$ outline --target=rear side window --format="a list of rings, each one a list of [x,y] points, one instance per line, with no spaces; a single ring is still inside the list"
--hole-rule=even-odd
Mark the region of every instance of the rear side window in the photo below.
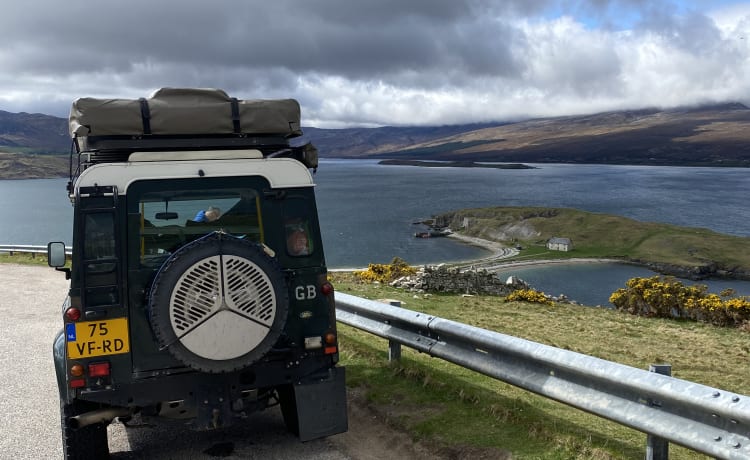
[[[311,238],[309,222],[305,219],[288,219],[285,224],[286,248],[288,255],[295,257],[300,257],[307,256],[313,253],[314,248]]]
[[[113,212],[88,212],[83,215],[84,234],[83,239],[83,268],[85,276],[85,282],[84,301],[86,305],[91,306],[115,305],[119,303],[118,267],[115,238],[115,221]]]
[[[316,249],[315,245],[316,235],[312,234],[313,227],[311,224],[313,215],[315,210],[308,200],[302,197],[293,197],[286,198],[284,205],[284,232],[286,244],[286,252],[289,256],[296,257],[305,257],[314,254]]]
[[[90,261],[106,259],[114,259],[116,255],[115,250],[114,215],[110,212],[100,212],[98,213],[86,213],[84,219],[84,259]]]

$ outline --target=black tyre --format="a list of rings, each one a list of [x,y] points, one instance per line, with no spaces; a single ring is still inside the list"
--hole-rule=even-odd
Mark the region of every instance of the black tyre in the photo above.
[[[106,425],[102,423],[98,423],[79,428],[73,428],[70,418],[98,408],[98,405],[93,404],[81,401],[74,401],[68,405],[61,401],[61,430],[62,434],[63,458],[67,460],[92,460],[105,459],[109,458],[109,454]]]
[[[183,246],[168,259],[155,277],[149,302],[151,324],[160,346],[167,349],[175,358],[187,366],[204,372],[219,373],[235,371],[251,365],[267,354],[278,340],[285,326],[289,302],[283,275],[277,263],[257,244],[217,232]]]

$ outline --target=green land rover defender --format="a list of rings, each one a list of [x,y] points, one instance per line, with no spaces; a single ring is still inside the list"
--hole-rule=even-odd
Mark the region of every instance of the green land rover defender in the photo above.
[[[311,173],[317,166],[317,153],[311,145],[291,146],[288,139],[301,135],[299,104],[293,100],[237,100],[220,90],[166,88],[139,100],[82,98],[74,102],[69,120],[73,143],[68,191],[74,210],[72,261],[67,269],[64,243],[49,243],[49,263],[70,278],[70,288],[61,312],[63,327],[54,340],[53,351],[61,408],[64,458],[100,458],[108,456],[107,425],[113,420],[177,420],[198,430],[224,428],[256,411],[279,404],[286,426],[304,441],[347,431],[345,368],[336,366],[339,357],[333,286],[328,282]]]

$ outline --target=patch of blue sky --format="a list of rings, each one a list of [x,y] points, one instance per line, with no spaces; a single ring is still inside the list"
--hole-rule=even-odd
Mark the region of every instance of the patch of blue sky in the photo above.
[[[632,30],[642,23],[648,21],[650,15],[657,13],[661,15],[676,16],[698,13],[710,16],[712,12],[735,6],[748,6],[748,1],[728,0],[620,0],[579,1],[560,0],[551,2],[543,13],[543,20],[556,19],[562,17],[568,17],[581,24],[588,29],[602,29],[616,31]]]

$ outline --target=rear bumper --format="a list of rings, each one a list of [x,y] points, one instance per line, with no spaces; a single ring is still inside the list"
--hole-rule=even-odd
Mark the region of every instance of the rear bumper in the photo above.
[[[247,391],[274,387],[317,378],[327,375],[333,364],[330,356],[310,356],[293,365],[285,361],[274,361],[259,363],[241,371],[221,374],[211,374],[185,369],[180,372],[160,375],[156,374],[146,377],[134,378],[128,382],[113,381],[111,388],[96,390],[83,389],[78,391],[77,398],[121,407],[145,407],[165,401],[183,400],[188,401],[196,398],[196,394],[207,388],[227,388],[224,396],[233,399]]]
[[[227,388],[222,397],[236,399],[251,390],[258,390],[297,383],[327,376],[330,369],[334,367],[336,359],[333,355],[313,354],[292,359],[288,356],[272,360],[260,362],[237,372],[212,374],[199,372],[188,368],[172,369],[136,374],[113,374],[111,383],[103,388],[91,388],[71,389],[68,385],[64,332],[60,331],[55,338],[53,346],[53,354],[60,399],[68,403],[75,399],[101,403],[109,406],[130,407],[142,407],[151,406],[167,401],[193,401],[202,389]]]

